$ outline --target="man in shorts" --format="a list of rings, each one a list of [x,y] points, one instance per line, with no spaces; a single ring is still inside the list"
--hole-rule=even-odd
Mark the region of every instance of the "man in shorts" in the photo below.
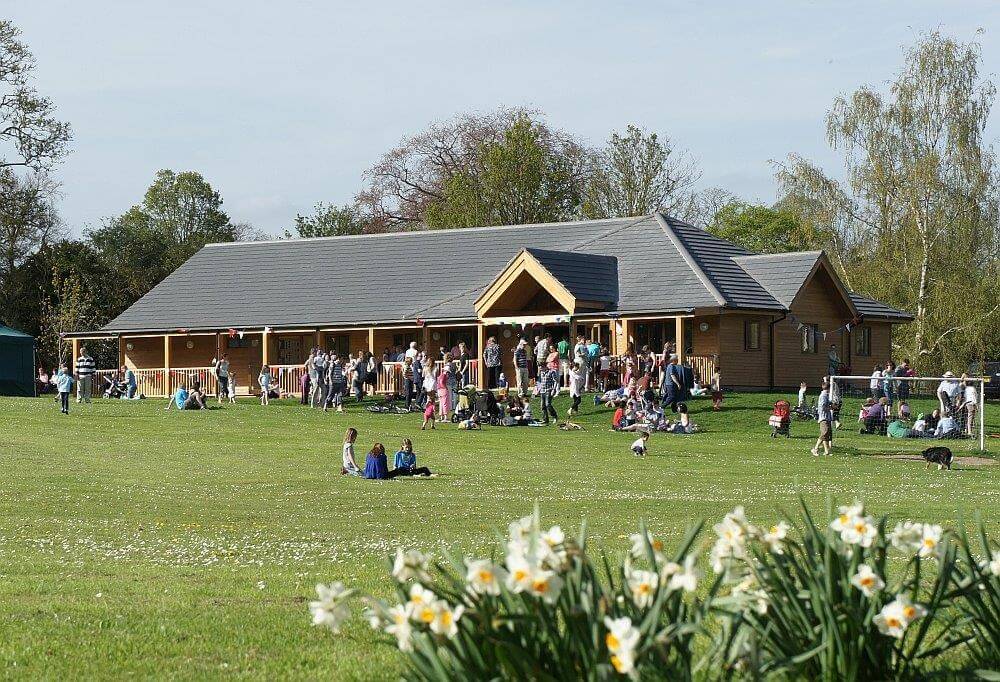
[[[824,379],[822,383],[822,388],[817,405],[817,420],[819,424],[819,436],[817,441],[811,452],[815,456],[819,456],[819,448],[822,446],[825,455],[831,455],[833,428],[833,407],[830,398],[830,388],[828,380]]]

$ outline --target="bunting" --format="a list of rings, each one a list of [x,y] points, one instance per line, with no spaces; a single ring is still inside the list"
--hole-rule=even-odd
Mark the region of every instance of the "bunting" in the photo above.
[[[842,331],[850,332],[852,328],[856,328],[861,321],[856,317],[834,329],[824,330],[818,330],[824,340],[828,337],[836,334]],[[793,314],[789,313],[787,317],[791,324],[795,325],[797,331],[800,331],[808,325],[808,322],[804,322]]]

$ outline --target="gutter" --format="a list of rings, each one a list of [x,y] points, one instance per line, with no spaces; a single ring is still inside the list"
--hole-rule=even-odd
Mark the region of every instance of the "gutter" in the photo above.
[[[774,319],[769,323],[769,390],[775,391],[775,354],[774,341],[775,335],[774,333],[775,325],[785,320],[788,316],[788,312],[783,312],[780,318]]]

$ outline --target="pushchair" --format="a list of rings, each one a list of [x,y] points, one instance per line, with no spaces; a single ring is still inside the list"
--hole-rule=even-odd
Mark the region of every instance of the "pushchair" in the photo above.
[[[475,401],[475,413],[481,423],[493,425],[502,425],[502,411],[493,393],[487,390],[476,394]]]
[[[786,438],[790,437],[790,427],[791,423],[789,402],[784,400],[779,400],[774,404],[774,408],[772,414],[769,418],[768,422],[772,429],[771,434],[772,439],[773,438],[783,434]]]
[[[107,376],[104,377],[105,387],[103,393],[103,397],[111,399],[120,399],[125,398],[127,394],[128,386],[126,382]]]
[[[470,418],[473,413],[473,407],[477,398],[477,393],[476,388],[472,385],[468,385],[457,391],[458,400],[451,418],[452,423],[458,423]]]

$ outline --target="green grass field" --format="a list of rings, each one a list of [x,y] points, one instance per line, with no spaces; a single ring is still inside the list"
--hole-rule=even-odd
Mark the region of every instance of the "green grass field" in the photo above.
[[[728,397],[724,411],[712,414],[706,401],[692,403],[693,418],[705,431],[691,436],[653,435],[650,456],[639,461],[627,451],[633,436],[609,431],[610,412],[584,402],[583,431],[565,433],[552,428],[492,428],[467,434],[450,426],[420,433],[420,415],[373,415],[353,407],[346,415],[326,414],[283,401],[264,409],[251,401],[203,413],[164,412],[162,401],[75,403],[65,418],[51,398],[0,400],[0,675],[57,678],[144,676],[290,678],[386,679],[400,669],[396,651],[380,644],[359,616],[339,639],[310,626],[306,604],[317,581],[339,580],[382,595],[390,591],[385,560],[400,544],[434,552],[488,553],[508,521],[540,506],[544,522],[575,530],[586,516],[595,546],[618,554],[642,517],[656,534],[677,540],[688,523],[705,516],[713,521],[736,505],[745,505],[752,520],[767,521],[802,496],[814,506],[863,499],[872,512],[955,525],[982,514],[994,534],[1000,526],[1000,467],[987,464],[942,473],[917,462],[875,456],[918,451],[924,444],[857,435],[849,401],[834,457],[817,459],[808,454],[817,432],[815,423],[794,422],[792,439],[770,439],[766,421],[775,395],[745,395]],[[385,442],[391,458],[403,436],[413,437],[420,463],[441,474],[437,479],[372,482],[340,476],[340,445],[347,426],[359,428],[359,454],[375,441]],[[987,409],[987,432],[1000,432],[1000,406]]]

